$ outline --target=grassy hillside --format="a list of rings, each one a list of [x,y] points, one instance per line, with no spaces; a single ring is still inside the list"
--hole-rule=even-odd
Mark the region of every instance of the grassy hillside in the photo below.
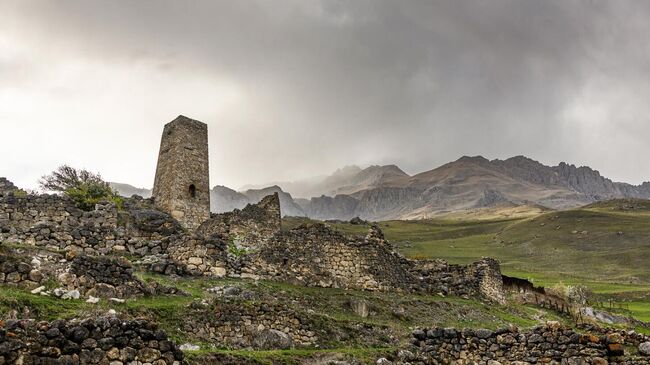
[[[503,273],[531,279],[536,285],[551,286],[559,282],[570,284],[580,283],[588,285],[596,292],[609,299],[628,302],[638,318],[650,321],[650,246],[650,201],[626,199],[598,203],[583,208],[564,211],[554,211],[524,218],[459,220],[457,215],[451,218],[416,221],[388,221],[379,223],[387,238],[406,256],[414,258],[442,258],[454,263],[469,263],[486,255],[501,260]],[[367,226],[346,224],[331,224],[344,232],[352,234],[366,233]],[[284,222],[287,229],[305,220],[291,219]]]
[[[126,300],[126,303],[110,303],[104,300],[97,304],[89,304],[81,300],[66,301],[47,296],[33,295],[26,290],[5,287],[0,290],[0,313],[8,313],[15,310],[18,316],[26,314],[39,319],[65,319],[98,315],[112,309],[127,317],[144,317],[155,321],[178,343],[192,343],[200,346],[200,350],[187,352],[191,364],[203,364],[208,354],[231,360],[230,364],[262,364],[297,363],[315,358],[335,356],[330,360],[348,360],[352,357],[366,364],[374,364],[374,359],[391,352],[408,342],[413,327],[420,326],[443,326],[485,328],[497,328],[512,324],[523,327],[531,327],[543,320],[559,320],[570,324],[569,319],[543,309],[511,303],[507,306],[497,306],[474,299],[375,292],[326,288],[309,288],[274,282],[227,279],[183,278],[176,279],[138,272],[143,279],[157,281],[166,285],[177,287],[187,292],[189,296],[161,296]],[[332,338],[322,338],[320,347],[300,347],[289,350],[257,351],[232,349],[216,343],[206,343],[183,331],[181,323],[194,313],[191,309],[203,301],[216,297],[206,290],[215,286],[235,286],[253,295],[218,297],[221,302],[235,303],[244,306],[259,303],[283,303],[304,317],[308,318],[325,331],[332,334]],[[368,302],[369,312],[367,317],[359,316],[348,304],[353,300],[362,300]],[[356,333],[363,329],[364,337],[360,340],[348,334]],[[397,308],[402,308],[405,316],[396,316],[393,311]]]

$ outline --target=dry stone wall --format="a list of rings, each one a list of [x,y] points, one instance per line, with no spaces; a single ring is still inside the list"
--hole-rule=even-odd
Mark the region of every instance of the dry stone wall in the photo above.
[[[264,198],[258,204],[249,204],[241,210],[237,209],[231,212],[212,215],[211,219],[203,223],[197,230],[197,234],[205,238],[218,237],[239,249],[255,249],[263,245],[272,237],[281,231],[281,223],[280,200],[277,192]]]
[[[73,259],[67,271],[58,276],[58,281],[68,290],[78,290],[82,296],[102,298],[124,298],[138,296],[172,294],[185,294],[175,289],[156,284],[148,284],[133,275],[133,268],[130,262],[124,258],[83,256],[78,256]]]
[[[96,210],[89,212],[85,212],[75,207],[72,201],[65,197],[54,195],[36,195],[18,196],[8,195],[0,199],[0,240],[18,242],[59,249],[74,249],[91,252],[95,250],[95,246],[100,246],[105,242],[105,247],[116,240],[117,217],[117,210],[114,204],[99,204]]]
[[[288,306],[286,297],[265,294],[234,286],[212,288],[207,290],[215,296],[211,300],[195,301],[181,314],[186,319],[179,330],[188,336],[226,348],[269,349],[278,349],[311,347],[324,348],[340,346],[341,342],[362,347],[396,346],[399,341],[390,327],[350,321],[332,321],[331,317],[314,312],[306,303],[302,308],[294,302]]]
[[[492,365],[507,364],[565,364],[569,365],[606,364],[650,365],[650,357],[625,353],[625,338],[617,334],[603,335],[583,334],[562,326],[556,322],[549,322],[545,325],[536,327],[529,331],[520,331],[515,327],[500,329],[495,331],[484,329],[475,330],[471,329],[436,328],[417,330],[413,332],[413,343],[417,349],[418,359],[417,364],[488,364]]]
[[[20,287],[31,288],[38,286],[41,283],[45,281],[46,277],[42,272],[33,266],[33,264],[24,259],[3,253],[0,253],[0,284]]]
[[[487,258],[470,265],[451,265],[441,260],[411,261],[395,252],[378,227],[371,227],[366,237],[348,237],[322,224],[307,224],[286,232],[281,230],[279,198],[276,194],[264,198],[258,205],[249,205],[240,211],[214,215],[197,229],[194,233],[175,240],[168,248],[168,254],[150,259],[149,268],[155,272],[182,274],[237,277],[281,281],[310,286],[400,291],[449,294],[461,296],[480,296],[499,302],[505,302],[498,262]]]
[[[216,301],[207,308],[199,306],[192,311],[181,330],[195,338],[233,348],[246,348],[267,349],[288,348],[313,345],[317,343],[318,337],[306,317],[299,314],[283,304],[234,302],[222,301]]]
[[[366,237],[349,238],[322,224],[313,224],[299,227],[290,231],[277,234],[257,251],[246,257],[240,268],[241,276],[290,282],[310,286],[350,288],[370,290],[389,290],[436,293],[473,296],[482,296],[498,302],[504,302],[504,297],[498,262],[490,259],[484,259],[468,266],[450,265],[443,261],[415,261],[409,260],[395,252],[377,227],[372,227]]]
[[[126,199],[125,210],[119,211],[113,203],[98,204],[93,211],[83,211],[77,208],[71,200],[64,196],[54,195],[33,195],[17,196],[11,193],[0,197],[0,241],[29,244],[50,249],[57,249],[93,255],[103,255],[111,253],[126,253],[139,256],[165,253],[171,241],[183,233],[181,225],[167,214],[153,209],[153,204],[151,200],[139,198]]]
[[[36,322],[24,320],[9,320],[0,324],[0,364],[69,364],[73,365],[88,364],[109,364],[113,365],[134,364],[169,365],[180,365],[185,363],[183,354],[174,343],[168,339],[166,333],[158,328],[154,323],[144,320],[124,320],[114,317],[101,317],[92,319],[70,321]]]

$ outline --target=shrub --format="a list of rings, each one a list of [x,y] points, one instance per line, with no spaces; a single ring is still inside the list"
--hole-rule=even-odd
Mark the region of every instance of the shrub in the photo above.
[[[589,288],[584,285],[578,284],[579,285],[570,286],[567,291],[567,298],[570,303],[584,305],[588,304],[593,297],[593,291]]]
[[[76,169],[67,165],[63,165],[49,175],[43,176],[39,182],[41,188],[45,190],[59,192],[64,194],[73,200],[77,207],[84,210],[93,210],[96,204],[102,201],[110,201],[116,204],[119,210],[123,208],[123,199],[112,189],[108,183],[104,181],[99,174],[95,174],[83,169]]]
[[[69,188],[63,192],[64,194],[72,199],[78,208],[89,211],[94,209],[96,204],[102,201],[111,201],[117,205],[118,209],[122,209],[123,205],[123,201],[121,197],[116,194],[107,184],[83,183],[79,187]]]

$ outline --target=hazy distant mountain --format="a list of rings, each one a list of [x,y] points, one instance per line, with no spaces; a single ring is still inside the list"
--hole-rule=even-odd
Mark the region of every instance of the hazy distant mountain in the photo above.
[[[216,213],[221,213],[243,208],[251,202],[247,196],[225,186],[217,185],[210,191],[211,207],[211,212]]]
[[[348,184],[350,180],[356,177],[362,170],[359,166],[351,165],[342,168],[327,176],[319,176],[293,181],[276,182],[254,185],[245,185],[239,190],[243,191],[253,189],[261,189],[270,186],[278,186],[285,191],[290,191],[294,198],[308,198],[323,195],[332,195],[336,194],[336,190]]]
[[[138,195],[147,198],[151,196],[152,191],[151,189],[139,188],[133,186],[125,183],[109,182],[109,185],[122,196],[129,197],[133,195]]]
[[[555,209],[562,209],[579,206],[596,201],[623,197],[650,198],[650,182],[638,186],[614,182],[601,176],[599,172],[587,167],[578,167],[564,163],[551,168],[529,158],[519,156],[504,160],[489,160],[479,157],[465,157],[432,170],[409,177],[394,166],[371,167],[362,171],[335,191],[346,193],[333,196],[322,196],[298,201],[308,216],[321,219],[347,219],[357,216],[371,220],[394,219],[416,219],[466,210],[503,205],[539,205]]]
[[[257,189],[251,188],[240,192],[218,185],[211,192],[212,212],[229,211],[259,201],[263,196],[276,192],[280,194],[282,215],[307,216],[318,219],[350,219],[357,216],[372,220],[401,219],[418,219],[457,212],[501,206],[540,206],[555,209],[564,209],[615,198],[650,198],[650,182],[635,186],[630,184],[614,182],[601,176],[599,172],[588,167],[578,167],[564,163],[554,166],[547,166],[526,157],[518,156],[504,160],[489,160],[480,156],[470,157],[466,156],[435,169],[410,176],[395,165],[373,166],[363,169],[356,166],[350,166],[337,170],[331,175]],[[136,189],[128,184],[111,184],[123,195],[130,195],[137,191],[148,193],[147,189]],[[293,199],[292,195],[302,198]]]
[[[277,192],[279,196],[280,202],[281,212],[283,216],[307,216],[302,208],[302,207],[295,203],[295,202],[290,194],[284,191],[278,186],[271,186],[263,189],[250,189],[241,193],[248,198],[250,203],[256,203],[266,196],[270,195]]]

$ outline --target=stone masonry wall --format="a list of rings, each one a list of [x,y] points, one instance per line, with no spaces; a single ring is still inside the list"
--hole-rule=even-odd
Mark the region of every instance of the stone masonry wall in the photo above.
[[[41,322],[10,320],[0,324],[0,364],[109,364],[113,365],[134,364],[177,365],[184,364],[183,355],[174,342],[170,341],[165,333],[153,323],[145,320],[124,320],[114,317],[101,317],[92,319],[69,321],[59,320],[51,322]]]
[[[58,282],[68,290],[78,290],[82,296],[102,298],[123,298],[139,296],[170,294],[184,294],[174,288],[166,287],[156,283],[148,284],[133,275],[133,267],[127,259],[119,257],[115,258],[111,257],[78,256],[73,259],[66,272],[58,276]]]
[[[286,232],[281,230],[279,198],[276,194],[265,198],[258,204],[228,213],[215,215],[199,227],[194,233],[177,240],[168,247],[168,256],[154,260],[150,267],[157,272],[189,273],[195,275],[226,276],[281,281],[310,286],[349,288],[372,290],[392,290],[414,292],[451,294],[461,296],[481,296],[501,303],[505,301],[499,265],[495,260],[485,259],[470,265],[451,265],[441,260],[412,261],[395,252],[378,227],[371,227],[366,237],[348,237],[320,223],[304,225]]]
[[[249,204],[241,210],[235,210],[231,212],[212,215],[211,219],[203,223],[197,230],[197,234],[205,238],[216,236],[239,248],[254,249],[261,246],[269,240],[273,236],[281,231],[281,223],[280,202],[278,194],[274,193],[275,194],[264,197],[261,201],[256,204]]]
[[[415,261],[409,260],[395,252],[377,227],[372,227],[366,237],[350,238],[332,230],[323,224],[314,224],[299,227],[290,231],[277,234],[258,250],[249,255],[243,260],[240,270],[242,276],[290,282],[310,286],[350,288],[372,290],[390,290],[474,296],[482,296],[498,302],[505,302],[498,262],[488,258],[468,266],[450,265],[441,260],[433,261]]]
[[[207,125],[203,123],[180,115],[173,121],[165,125],[162,136],[153,190],[152,194],[157,207],[179,221],[183,226],[189,229],[194,229],[210,217],[210,199],[208,145],[208,138]]]
[[[179,224],[167,214],[154,209],[152,201],[147,199],[135,198],[125,200],[125,209],[119,212],[113,203],[98,204],[94,211],[83,211],[77,208],[71,200],[64,196],[54,195],[35,195],[17,196],[10,194],[0,197],[0,241],[14,242],[52,249],[71,251],[92,255],[102,255],[112,253],[127,253],[139,256],[165,253],[171,241],[184,232]]]
[[[117,217],[117,208],[112,204],[98,205],[96,210],[88,212],[83,211],[75,207],[72,201],[65,197],[54,195],[29,195],[22,197],[9,195],[0,199],[0,240],[18,242],[59,249],[75,249],[81,251],[94,251],[96,246],[102,243],[111,244],[116,240]]]
[[[484,329],[473,330],[469,329],[458,330],[450,328],[436,328],[413,331],[413,343],[418,350],[418,364],[488,364],[492,365],[507,364],[579,364],[613,364],[644,365],[650,364],[650,358],[646,356],[625,354],[625,338],[616,334],[599,336],[591,334],[582,334],[561,326],[558,322],[549,322],[545,325],[536,327],[529,331],[521,332],[515,327],[501,329],[495,331]]]
[[[273,304],[259,303],[249,304],[242,302],[215,301],[207,308],[200,307],[194,310],[181,329],[185,333],[190,334],[194,337],[205,341],[222,344],[234,348],[249,348],[264,349],[273,347],[284,348],[313,345],[317,342],[318,338],[306,319],[283,304]],[[272,336],[276,337],[274,346],[270,346],[266,339]]]
[[[29,288],[36,287],[46,279],[45,275],[24,258],[21,258],[3,253],[0,253],[0,285],[6,285]]]

